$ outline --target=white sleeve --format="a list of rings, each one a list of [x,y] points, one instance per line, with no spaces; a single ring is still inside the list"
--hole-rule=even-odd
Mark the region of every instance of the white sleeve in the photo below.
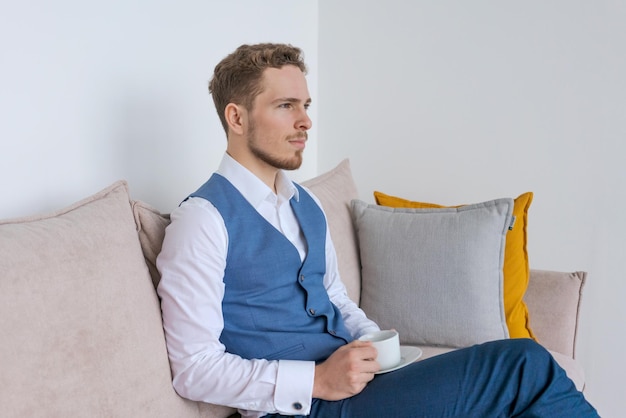
[[[314,362],[298,361],[271,361],[260,359],[250,360],[225,352],[225,347],[219,340],[223,327],[222,303],[224,292],[223,278],[227,252],[228,238],[223,219],[213,205],[201,198],[191,198],[171,213],[172,222],[167,228],[162,250],[157,259],[157,266],[162,277],[157,290],[161,301],[163,323],[175,390],[185,398],[233,407],[245,410],[294,415],[308,414],[310,410],[315,366]]]

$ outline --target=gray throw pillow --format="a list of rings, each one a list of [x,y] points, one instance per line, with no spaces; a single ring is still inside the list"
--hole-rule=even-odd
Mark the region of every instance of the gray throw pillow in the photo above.
[[[499,199],[456,208],[419,209],[391,208],[368,204],[358,200],[352,200],[352,210],[359,243],[362,274],[361,308],[383,328],[395,328],[399,333],[403,344],[463,347],[492,340],[509,338],[503,303],[503,265],[506,234],[514,219],[512,215],[513,199]]]

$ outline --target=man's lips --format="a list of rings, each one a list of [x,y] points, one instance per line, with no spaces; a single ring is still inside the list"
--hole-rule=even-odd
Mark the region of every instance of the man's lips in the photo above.
[[[300,149],[304,149],[306,145],[306,142],[308,138],[308,136],[306,132],[302,133],[300,133],[289,137],[288,140],[291,144]]]
[[[306,145],[306,139],[293,139],[295,140],[290,140],[289,143],[291,144],[295,147],[299,149],[304,149]]]

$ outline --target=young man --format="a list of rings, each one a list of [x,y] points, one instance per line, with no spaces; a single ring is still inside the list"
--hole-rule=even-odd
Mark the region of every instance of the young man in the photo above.
[[[489,343],[421,361],[394,372],[377,375],[376,351],[369,342],[357,341],[358,336],[379,329],[348,297],[337,271],[337,260],[323,212],[315,196],[289,180],[283,170],[299,169],[311,122],[306,112],[311,101],[305,77],[306,69],[300,49],[280,44],[243,45],[217,65],[209,87],[227,137],[227,149],[218,171],[171,214],[171,219],[157,264],[162,277],[158,288],[175,390],[185,398],[236,407],[246,417],[287,415],[325,417],[414,417],[429,416],[474,417],[542,416],[549,417],[587,417],[598,416],[546,350],[530,340],[508,340]]]

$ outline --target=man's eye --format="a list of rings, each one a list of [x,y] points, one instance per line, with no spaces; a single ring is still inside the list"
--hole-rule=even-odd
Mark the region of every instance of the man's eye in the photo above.
[[[291,108],[292,106],[292,104],[290,103],[284,103],[280,105],[279,106],[279,107],[284,108]]]

